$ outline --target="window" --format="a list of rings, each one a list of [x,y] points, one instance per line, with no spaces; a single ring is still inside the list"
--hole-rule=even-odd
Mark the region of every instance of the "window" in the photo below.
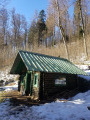
[[[59,78],[55,80],[55,85],[66,85],[66,77],[61,77],[63,76],[59,77]]]
[[[38,84],[38,74],[34,74],[34,86],[36,86],[37,88]]]

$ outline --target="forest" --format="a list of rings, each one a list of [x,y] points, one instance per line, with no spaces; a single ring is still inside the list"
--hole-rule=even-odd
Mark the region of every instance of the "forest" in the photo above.
[[[89,42],[90,37],[89,32],[90,34],[90,0],[48,0],[47,12],[43,9],[44,10],[38,11],[36,10],[34,14],[31,22],[27,22],[25,16],[20,14],[21,13],[16,13],[15,7],[10,11],[5,7],[8,3],[9,5],[10,0],[0,0],[0,68],[5,66],[12,65],[13,62],[18,51],[19,50],[24,50],[34,52],[60,57],[66,58],[75,63],[79,63],[83,60],[89,60],[90,58],[90,40]]]

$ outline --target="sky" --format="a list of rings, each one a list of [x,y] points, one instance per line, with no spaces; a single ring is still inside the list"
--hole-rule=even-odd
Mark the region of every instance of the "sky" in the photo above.
[[[9,11],[10,10],[13,8],[17,9],[16,10],[16,13],[19,13],[25,16],[28,22],[29,21],[33,18],[33,17],[36,10],[39,12],[43,9],[46,11],[48,4],[48,0],[10,0],[10,1],[7,7],[8,7]]]
[[[37,10],[38,14],[43,8],[47,14],[47,9],[49,0],[8,0],[10,1],[7,6],[8,9],[11,10],[14,8],[15,8],[16,12],[17,13],[18,13],[25,16],[28,23],[32,23],[30,22],[32,21],[36,10]],[[69,9],[69,13],[71,20],[73,17],[73,13],[74,9],[72,5]]]

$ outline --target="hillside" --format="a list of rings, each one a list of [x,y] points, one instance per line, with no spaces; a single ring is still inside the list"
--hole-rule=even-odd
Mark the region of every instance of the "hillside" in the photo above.
[[[39,53],[49,55],[56,56],[58,57],[67,58],[64,45],[62,41],[61,43],[56,44],[53,48],[52,46],[50,47],[46,47],[42,45],[40,45],[40,47],[35,46],[32,48],[33,47],[27,44],[26,48],[25,49],[22,47],[16,47],[16,50],[14,50],[10,47],[12,46],[5,46],[3,50],[3,48],[1,48],[0,59],[0,64],[1,62],[0,67],[1,69],[5,67],[6,66],[12,66],[12,65],[17,54],[18,50],[23,50]],[[89,40],[90,36],[87,36],[86,38],[87,52],[88,56],[86,58],[85,54],[84,49],[83,39],[78,40],[78,39],[71,42],[67,42],[68,53],[69,57],[68,59],[75,64],[82,65],[82,64],[84,65],[88,65],[86,64],[90,65],[90,62],[86,62],[89,61],[90,61],[90,47]],[[4,49],[4,53],[3,51]]]

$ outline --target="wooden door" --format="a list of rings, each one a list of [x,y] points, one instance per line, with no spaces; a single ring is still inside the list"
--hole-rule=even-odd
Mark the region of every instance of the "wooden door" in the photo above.
[[[31,73],[27,73],[26,78],[25,91],[26,95],[31,95]]]

